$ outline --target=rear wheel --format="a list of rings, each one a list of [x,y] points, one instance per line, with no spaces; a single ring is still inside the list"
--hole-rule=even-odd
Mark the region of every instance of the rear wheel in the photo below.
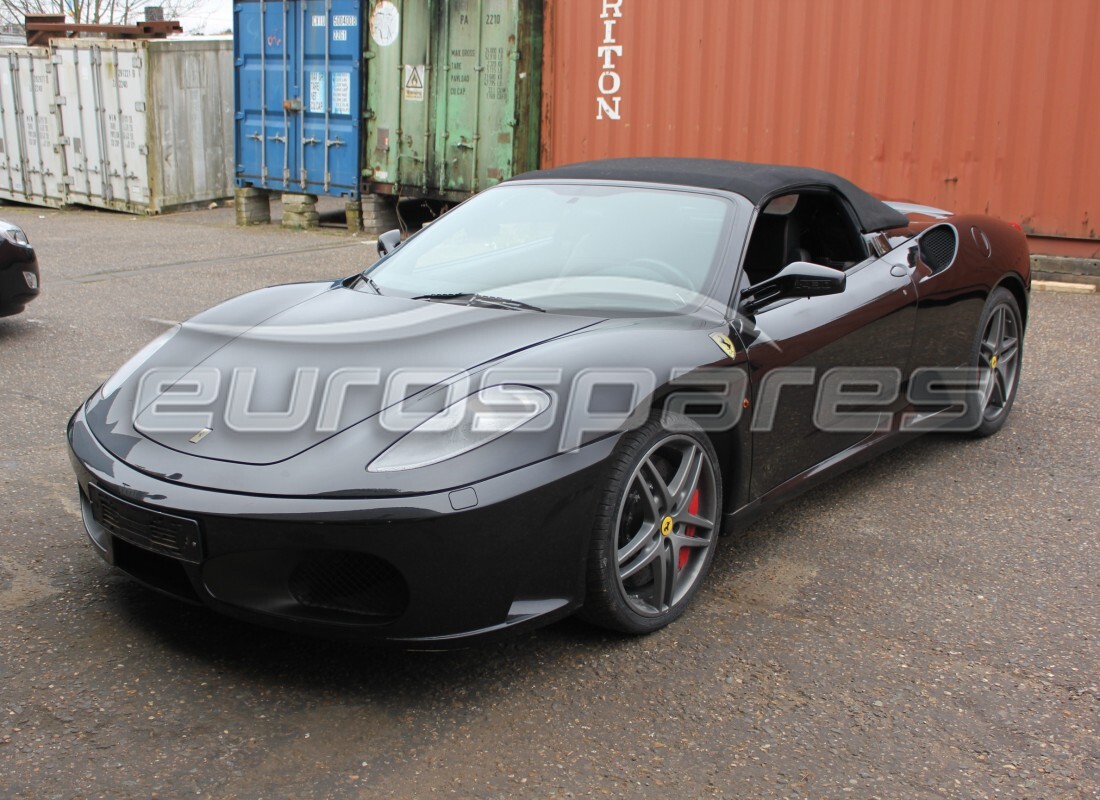
[[[990,296],[982,315],[972,359],[981,372],[982,415],[978,427],[973,430],[973,435],[980,437],[992,435],[1003,427],[1011,410],[1018,389],[1023,351],[1023,324],[1018,302],[1010,291],[1002,287],[995,290]]]
[[[649,633],[667,625],[681,615],[699,587],[710,566],[719,529],[722,494],[721,477],[714,448],[702,430],[685,416],[655,414],[645,425],[623,437],[614,456],[610,476],[598,510],[589,551],[586,601],[580,616],[600,626],[629,633]]]

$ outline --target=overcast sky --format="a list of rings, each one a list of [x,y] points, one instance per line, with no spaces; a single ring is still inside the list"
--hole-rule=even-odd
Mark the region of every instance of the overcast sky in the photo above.
[[[182,17],[181,21],[185,32],[199,31],[206,33],[222,32],[232,27],[232,0],[205,0],[195,13]]]

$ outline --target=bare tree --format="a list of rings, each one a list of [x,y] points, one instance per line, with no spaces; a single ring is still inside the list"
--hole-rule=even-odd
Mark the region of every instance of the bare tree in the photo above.
[[[144,8],[148,6],[163,5],[165,19],[175,19],[195,10],[202,5],[203,0],[0,0],[0,22],[22,25],[25,14],[65,14],[68,21],[80,24],[134,24],[144,19]]]

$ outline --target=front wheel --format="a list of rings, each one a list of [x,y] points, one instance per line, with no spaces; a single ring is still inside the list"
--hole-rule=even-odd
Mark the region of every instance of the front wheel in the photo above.
[[[646,424],[624,436],[613,457],[609,480],[600,502],[591,539],[587,569],[587,594],[581,617],[600,626],[628,633],[647,633],[660,629],[680,616],[700,586],[712,560],[719,530],[722,501],[721,475],[713,445],[699,427],[685,416],[655,413]]]
[[[981,374],[982,415],[978,427],[973,430],[973,435],[980,437],[991,436],[1003,427],[1011,410],[1018,389],[1023,352],[1023,324],[1018,302],[1010,291],[1002,287],[995,290],[990,296],[982,315],[972,357]]]

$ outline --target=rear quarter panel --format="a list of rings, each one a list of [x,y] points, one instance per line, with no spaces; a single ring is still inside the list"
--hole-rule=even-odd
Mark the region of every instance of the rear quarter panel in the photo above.
[[[997,286],[1005,285],[1015,293],[1026,318],[1031,277],[1026,239],[1022,233],[1004,222],[980,215],[955,215],[937,225],[948,224],[957,232],[958,249],[955,260],[947,267],[936,273],[921,259],[916,237],[911,244],[915,264],[913,277],[918,297],[918,311],[909,368],[962,366],[969,363],[977,328],[986,299]],[[918,223],[910,229],[918,236],[935,225],[930,223]]]

